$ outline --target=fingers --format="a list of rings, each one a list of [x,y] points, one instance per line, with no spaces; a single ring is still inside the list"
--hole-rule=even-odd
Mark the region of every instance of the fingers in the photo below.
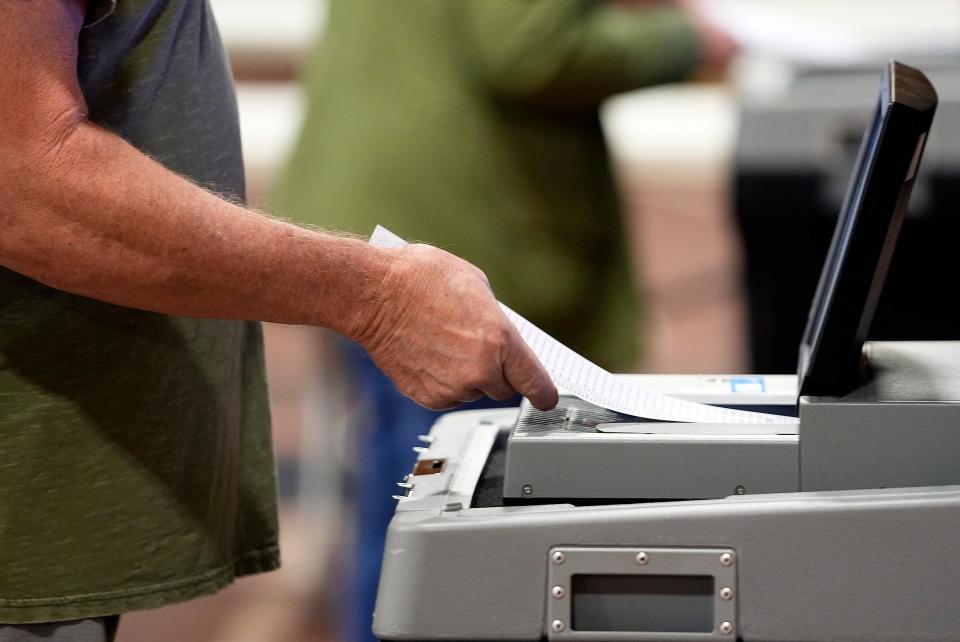
[[[482,385],[482,389],[483,393],[490,398],[499,401],[505,401],[515,396],[517,392],[514,388],[503,376],[502,370],[498,370],[491,378],[491,380]]]
[[[468,403],[479,400],[485,396],[485,394],[483,391],[474,389],[467,394],[463,395],[458,399],[458,403]]]
[[[448,400],[438,397],[426,397],[418,395],[404,395],[419,405],[431,411],[442,411],[451,410],[459,406],[464,402]]]
[[[503,364],[503,372],[507,380],[514,389],[529,400],[534,407],[540,410],[550,410],[557,405],[559,398],[558,392],[550,377],[530,348],[517,332],[514,332],[512,345]]]

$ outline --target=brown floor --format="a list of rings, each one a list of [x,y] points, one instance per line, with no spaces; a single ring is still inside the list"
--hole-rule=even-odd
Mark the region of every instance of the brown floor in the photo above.
[[[714,373],[743,372],[746,366],[744,301],[740,283],[741,253],[729,210],[728,182],[723,167],[704,167],[681,175],[643,173],[624,166],[621,170],[625,205],[628,212],[632,247],[644,311],[642,329],[644,356],[638,371],[650,373]]]

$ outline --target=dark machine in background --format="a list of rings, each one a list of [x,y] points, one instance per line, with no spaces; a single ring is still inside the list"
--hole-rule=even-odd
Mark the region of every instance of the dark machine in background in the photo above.
[[[735,213],[745,252],[744,276],[748,300],[751,367],[753,372],[788,373],[796,372],[797,346],[802,337],[819,272],[831,240],[863,132],[876,106],[869,100],[877,81],[875,66],[864,70],[799,71],[787,90],[774,97],[745,100],[736,154]],[[960,273],[960,62],[930,69],[929,75],[940,93],[939,113],[928,141],[925,156],[869,338],[879,340],[960,339],[960,315],[955,280]]]

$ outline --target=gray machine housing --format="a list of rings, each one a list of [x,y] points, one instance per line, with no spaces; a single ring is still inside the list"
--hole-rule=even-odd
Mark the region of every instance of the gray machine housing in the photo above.
[[[504,496],[520,501],[604,499],[710,499],[729,495],[960,484],[960,426],[956,426],[960,385],[960,344],[948,342],[868,342],[863,351],[873,375],[861,386],[842,397],[802,397],[799,404],[800,424],[713,425],[636,422],[570,397],[549,413],[539,413],[525,403],[507,447]],[[603,428],[618,422],[630,426],[614,432],[603,432]],[[779,397],[765,406],[794,406],[792,402]],[[743,405],[737,395],[730,393],[727,404]]]
[[[794,488],[756,496],[746,484],[743,496],[736,493],[717,458],[678,455],[658,472],[652,487],[662,489],[693,476],[718,477],[717,499],[576,506],[572,501],[482,507],[476,497],[485,477],[497,476],[490,463],[517,423],[517,410],[460,412],[445,416],[433,426],[415,469],[423,473],[409,477],[388,534],[374,625],[378,637],[394,640],[734,640],[774,642],[960,640],[960,560],[957,543],[960,508],[960,342],[893,342],[866,344],[872,374],[859,388],[842,398],[800,398],[800,422],[787,469],[795,472]],[[558,602],[573,599],[567,586],[557,599],[553,553],[598,549],[621,549],[621,575],[646,573],[646,567],[635,562],[638,555],[663,559],[663,551],[690,550],[729,551],[733,575],[716,585],[712,611],[691,613],[691,622],[712,617],[712,631],[616,631],[575,635]],[[592,438],[606,443],[611,435],[583,431],[567,436],[581,448],[550,453],[554,467],[571,473],[584,465],[576,451],[591,448]],[[718,425],[688,426],[682,435],[670,434],[669,423],[661,441],[681,442],[727,438]],[[621,467],[610,461],[607,466],[642,495],[647,478],[633,465]],[[766,449],[743,459],[758,479],[770,464]],[[662,573],[689,576],[682,564],[670,567]],[[723,587],[733,591],[727,603],[719,596]],[[733,603],[732,614],[715,605]]]

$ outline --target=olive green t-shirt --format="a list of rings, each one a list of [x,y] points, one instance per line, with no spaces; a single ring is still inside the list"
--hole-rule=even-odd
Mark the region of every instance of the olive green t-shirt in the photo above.
[[[256,323],[176,318],[115,306],[49,288],[22,275],[0,268],[0,623],[21,623],[91,617],[160,606],[217,590],[238,575],[272,569],[278,565],[275,489],[260,328]],[[233,199],[244,198],[243,167],[232,78],[207,0],[118,0],[92,0],[79,43],[78,75],[91,118],[174,171]]]

